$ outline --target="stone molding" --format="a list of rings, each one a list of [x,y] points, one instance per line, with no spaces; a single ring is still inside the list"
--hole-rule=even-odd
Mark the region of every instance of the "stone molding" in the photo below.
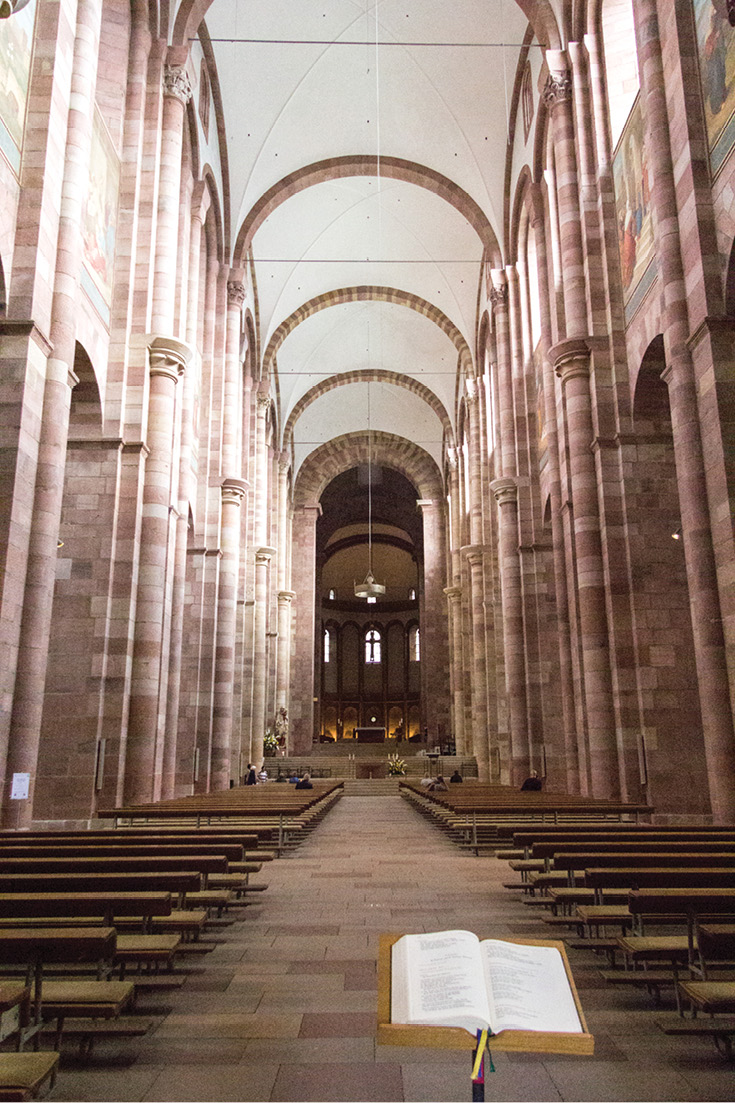
[[[29,337],[45,355],[50,356],[53,351],[53,346],[45,335],[41,331],[33,320],[19,320],[3,318],[0,322],[0,337],[16,338],[21,337]]]
[[[149,357],[149,372],[151,376],[166,376],[177,382],[179,377],[184,374],[185,369],[192,357],[192,351],[189,345],[173,337],[150,335],[146,338]]]
[[[691,353],[706,336],[712,337],[723,334],[735,336],[735,319],[725,316],[706,316],[693,331],[686,342]]]
[[[191,99],[193,92],[190,80],[184,65],[176,64],[165,64],[163,74],[163,96],[175,99],[185,107]]]
[[[489,486],[494,495],[499,506],[516,503],[518,499],[518,486],[516,480],[510,477],[504,477],[492,481]]]
[[[434,499],[416,499],[416,505],[417,509],[422,510],[425,508],[431,507],[435,505]]]
[[[590,373],[590,348],[586,337],[564,339],[549,349],[548,357],[554,368],[556,374],[561,380],[563,384],[569,379],[582,376],[589,379]]]

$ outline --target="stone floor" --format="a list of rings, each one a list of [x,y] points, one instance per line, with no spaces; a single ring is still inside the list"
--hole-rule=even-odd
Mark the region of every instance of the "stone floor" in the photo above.
[[[184,961],[187,979],[180,990],[145,994],[140,1009],[156,1019],[152,1034],[123,1043],[99,1042],[88,1066],[66,1057],[52,1099],[73,1101],[458,1101],[471,1099],[468,1054],[376,1046],[376,949],[380,932],[417,932],[462,927],[484,936],[540,936],[540,923],[501,882],[508,879],[508,866],[492,858],[463,855],[400,797],[342,799],[300,849],[264,870],[270,889],[239,914],[244,918],[213,933],[217,944],[209,955]],[[606,988],[597,975],[598,960],[588,952],[573,951],[570,957],[588,1023],[597,1040],[594,1058],[495,1054],[495,1067],[486,1087],[487,1100],[733,1100],[735,1077],[709,1041],[666,1037],[656,1026],[657,1012],[646,995]]]

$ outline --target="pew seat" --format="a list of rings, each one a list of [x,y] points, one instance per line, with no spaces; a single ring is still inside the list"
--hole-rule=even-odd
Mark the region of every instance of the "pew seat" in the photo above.
[[[37,1052],[3,1052],[0,1056],[0,1100],[31,1100],[41,1098],[46,1089],[51,1090],[55,1083],[59,1059],[59,1052],[35,1051]]]
[[[152,966],[156,972],[163,965],[170,971],[173,966],[174,957],[181,944],[181,936],[177,934],[118,934],[113,963],[115,968],[119,968],[119,975],[122,980],[129,965],[136,965],[139,969],[145,965],[149,970]]]

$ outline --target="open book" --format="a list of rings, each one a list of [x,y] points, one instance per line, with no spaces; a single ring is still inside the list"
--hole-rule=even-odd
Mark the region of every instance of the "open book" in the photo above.
[[[487,1028],[496,1034],[506,1030],[582,1033],[583,1029],[561,953],[554,947],[517,944],[493,939],[481,940],[469,931],[452,930],[435,933],[404,935],[392,947],[391,1023],[460,1027],[472,1032]]]

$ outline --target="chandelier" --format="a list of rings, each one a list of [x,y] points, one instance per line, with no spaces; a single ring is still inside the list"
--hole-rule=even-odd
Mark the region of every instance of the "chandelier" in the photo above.
[[[370,409],[370,384],[368,381],[367,413],[368,433],[368,570],[363,582],[354,584],[354,593],[357,598],[374,599],[385,594],[387,588],[375,580],[372,569],[372,447]]]

